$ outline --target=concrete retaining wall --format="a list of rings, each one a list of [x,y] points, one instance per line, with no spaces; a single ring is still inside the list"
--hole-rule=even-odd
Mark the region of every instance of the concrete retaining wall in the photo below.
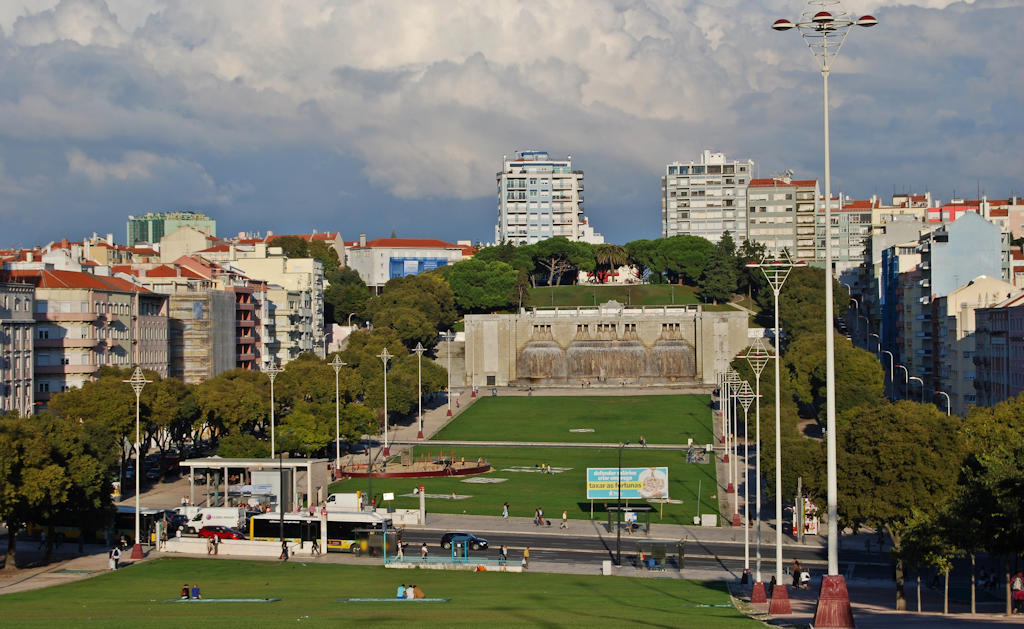
[[[243,540],[222,540],[218,549],[218,555],[276,557],[280,556],[281,548],[280,542],[274,542]],[[205,538],[182,537],[169,539],[166,543],[165,552],[171,553],[202,554],[207,554],[207,544]],[[299,548],[298,544],[289,543],[289,553],[294,554]]]

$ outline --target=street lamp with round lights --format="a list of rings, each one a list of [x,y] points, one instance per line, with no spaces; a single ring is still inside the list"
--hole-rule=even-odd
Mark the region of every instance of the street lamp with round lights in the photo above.
[[[131,378],[123,381],[130,384],[135,393],[136,399],[136,437],[134,446],[136,459],[135,464],[135,530],[134,543],[131,555],[131,559],[142,559],[144,555],[140,540],[141,531],[140,526],[140,477],[142,473],[142,465],[140,445],[140,395],[145,385],[153,381],[146,380],[140,367],[136,367]]]
[[[820,598],[815,617],[815,626],[822,626],[826,621],[832,626],[854,626],[845,580],[839,574],[838,484],[835,393],[835,356],[833,328],[833,274],[831,236],[831,182],[828,79],[832,63],[840,51],[852,26],[869,27],[877,25],[877,19],[869,15],[854,19],[844,10],[839,0],[809,0],[799,22],[794,22],[784,19],[776,20],[771,27],[778,31],[798,29],[806,44],[819,62],[823,83],[823,100],[824,122],[823,128],[825,197],[824,202],[825,300],[826,374],[826,456],[828,543],[828,572],[822,583],[822,592],[831,592],[828,599]]]

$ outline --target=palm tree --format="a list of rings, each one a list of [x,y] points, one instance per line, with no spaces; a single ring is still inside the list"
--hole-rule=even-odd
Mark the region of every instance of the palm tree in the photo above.
[[[602,284],[606,281],[609,275],[619,267],[625,265],[629,259],[627,251],[622,245],[602,244],[595,247],[595,255],[597,266],[597,275],[598,279]]]

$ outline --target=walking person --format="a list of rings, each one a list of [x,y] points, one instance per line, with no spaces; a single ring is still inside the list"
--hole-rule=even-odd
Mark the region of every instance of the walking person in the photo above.
[[[311,551],[311,556],[320,557],[322,553],[321,552],[319,541],[316,537],[312,540]]]
[[[509,502],[506,501],[503,505],[502,510],[502,519],[507,520],[508,520],[509,516],[509,510],[510,506]]]
[[[1024,573],[1018,571],[1011,582],[1012,597],[1013,605],[1012,614],[1024,614]]]
[[[112,565],[111,569],[116,571],[119,567],[119,561],[121,557],[121,551],[119,547],[116,546],[112,548],[110,555],[110,560]]]
[[[286,561],[288,560],[289,554],[287,541],[282,541],[281,546],[281,553],[279,559]]]
[[[567,529],[567,521],[568,517],[567,514],[567,510],[563,510],[562,519],[560,526],[560,529]]]
[[[421,560],[425,560],[427,558],[429,550],[426,542],[424,542],[421,547],[420,551],[421,555]]]
[[[645,448],[647,447],[647,443],[646,439],[644,435],[640,435],[639,442],[641,446],[641,447]]]
[[[524,548],[521,565],[523,569],[528,569],[529,565],[530,551],[530,547],[528,546]]]
[[[46,533],[44,529],[40,533],[40,541],[37,550],[43,550],[46,546]]]

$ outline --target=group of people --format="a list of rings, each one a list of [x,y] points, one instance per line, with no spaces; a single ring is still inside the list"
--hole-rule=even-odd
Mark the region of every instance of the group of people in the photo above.
[[[544,517],[544,512],[542,507],[536,507],[534,521],[535,526],[540,526],[544,525],[546,521]]]
[[[219,550],[220,540],[218,536],[214,535],[207,538],[207,555],[219,555]]]
[[[413,584],[407,585],[403,584],[398,587],[396,597],[398,599],[404,599],[408,600],[415,599],[421,599],[425,598],[424,592],[420,589],[418,585]]]
[[[198,600],[202,598],[199,585],[194,583],[191,587],[187,583],[182,586],[180,597],[182,599],[193,599]]]

